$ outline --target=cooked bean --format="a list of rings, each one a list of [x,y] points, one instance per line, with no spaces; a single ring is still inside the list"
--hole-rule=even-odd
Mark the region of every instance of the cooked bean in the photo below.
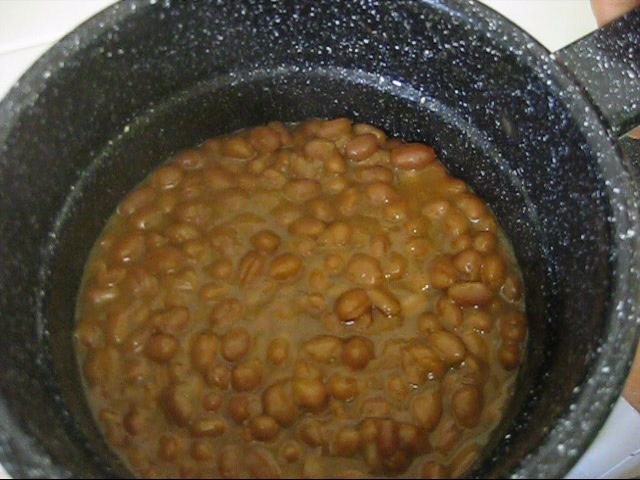
[[[338,456],[347,457],[351,457],[359,450],[360,444],[360,436],[357,430],[348,427],[344,427],[336,432],[333,443],[334,454]]]
[[[426,312],[418,317],[417,322],[417,329],[419,333],[424,334],[429,334],[443,329],[438,319],[434,314]]]
[[[407,348],[402,357],[402,364],[403,370],[409,382],[415,385],[423,385],[426,381],[439,380],[444,376],[446,370],[445,365],[439,355],[433,349],[426,345],[420,344],[416,344]]]
[[[264,256],[255,251],[250,251],[240,260],[237,277],[241,286],[246,286],[256,282],[262,273],[265,262]]]
[[[461,282],[448,287],[448,295],[454,300],[461,305],[483,305],[489,302],[494,297],[491,291],[484,283],[478,282]]]
[[[473,238],[473,247],[481,253],[486,254],[492,252],[496,248],[497,242],[496,238],[494,234],[490,232],[480,232]]]
[[[173,384],[165,391],[163,406],[170,419],[177,424],[181,426],[186,426],[194,413],[194,406],[192,400],[192,390],[188,385],[183,383],[184,384]]]
[[[451,244],[451,249],[454,254],[458,254],[465,250],[471,249],[473,245],[473,239],[471,235],[466,233],[455,238]]]
[[[359,208],[361,200],[361,195],[357,188],[351,187],[343,190],[338,196],[336,200],[337,208],[340,214],[346,217],[353,216]]]
[[[313,217],[301,217],[291,223],[288,228],[289,232],[295,235],[300,235],[315,238],[322,234],[327,226],[323,222]]]
[[[492,289],[495,290],[499,290],[506,280],[506,266],[504,261],[500,255],[494,254],[486,257],[481,267],[482,281]]]
[[[507,370],[513,370],[520,366],[521,359],[521,355],[522,356],[519,344],[511,342],[504,342],[500,347],[498,351],[498,359],[501,365]]]
[[[220,476],[225,479],[230,478],[239,478],[242,470],[242,454],[240,448],[234,445],[225,445],[220,451],[217,464]]]
[[[298,415],[296,404],[294,403],[293,396],[290,389],[287,384],[281,382],[268,387],[264,392],[262,396],[262,403],[265,413],[276,420],[282,427],[290,426],[296,419]]]
[[[424,144],[414,143],[404,144],[396,147],[391,150],[391,163],[398,168],[408,170],[422,169],[428,164],[434,161],[436,156],[434,149]]]
[[[225,390],[228,389],[231,379],[231,370],[227,366],[223,365],[214,365],[207,370],[206,375],[206,380],[209,385],[216,386],[221,389]]]
[[[271,128],[266,126],[260,126],[252,129],[249,134],[249,141],[254,149],[259,152],[266,153],[270,153],[276,151],[281,145],[281,136],[278,132]]]
[[[349,241],[352,235],[352,228],[348,223],[341,221],[337,221],[330,224],[321,234],[318,239],[318,242],[323,245],[340,246],[345,246]]]
[[[471,354],[484,362],[489,362],[490,358],[490,351],[489,346],[483,336],[475,331],[466,332],[461,335],[461,338],[467,348]],[[467,362],[468,358],[464,361]]]
[[[294,376],[297,378],[301,378],[319,380],[323,380],[323,374],[321,369],[308,361],[297,359],[294,369]]]
[[[231,362],[235,362],[246,356],[249,351],[251,344],[251,337],[248,331],[243,327],[234,327],[225,334],[221,341],[220,349],[222,357]]]
[[[386,142],[387,136],[385,132],[371,125],[362,123],[358,123],[353,125],[353,133],[357,135],[372,134],[376,137],[380,145],[384,144]]]
[[[398,425],[394,420],[384,419],[379,421],[378,426],[378,432],[376,446],[377,444],[378,451],[382,456],[386,458],[390,457],[398,451],[399,447]]]
[[[500,335],[504,341],[516,343],[522,342],[525,340],[527,331],[526,320],[522,314],[518,312],[510,312],[501,316],[499,320],[500,326]]]
[[[224,434],[227,428],[226,422],[221,418],[217,416],[204,418],[194,422],[191,427],[192,434],[197,437],[218,437]]]
[[[521,280],[518,275],[514,273],[508,274],[502,287],[501,292],[504,298],[511,302],[515,302],[521,299],[522,293],[522,284]]]
[[[440,322],[446,329],[453,330],[459,328],[463,322],[463,312],[461,307],[453,300],[447,297],[441,297],[438,301],[436,307],[436,311],[438,314],[438,318]]]
[[[463,180],[449,176],[446,176],[443,180],[442,184],[442,188],[448,193],[453,194],[458,194],[466,192],[468,188],[466,184]]]
[[[335,373],[327,380],[327,388],[330,394],[336,399],[346,401],[350,401],[358,395],[359,391],[357,380],[352,377],[348,377],[339,373]]]
[[[254,447],[247,453],[245,461],[252,478],[261,479],[280,479],[282,474],[280,467],[277,463],[272,453],[264,448]]]
[[[346,172],[346,164],[342,156],[338,152],[338,154],[326,157],[323,161],[325,171],[329,173],[337,174],[341,174]]]
[[[325,442],[325,433],[323,428],[321,424],[316,420],[306,420],[300,427],[298,433],[300,439],[310,447],[317,447],[323,445]]]
[[[245,139],[241,137],[237,136],[233,136],[228,138],[224,140],[222,147],[222,153],[224,156],[233,157],[241,159],[247,159],[252,157],[255,153],[254,149],[249,142]]]
[[[455,210],[449,212],[444,218],[444,224],[446,233],[454,240],[458,237],[468,232],[471,225],[469,221],[461,212]]]
[[[460,424],[466,428],[474,428],[478,425],[482,408],[482,394],[476,387],[468,385],[462,387],[453,394],[452,401],[452,408],[455,415]]]
[[[375,207],[381,207],[388,204],[399,197],[398,193],[395,190],[390,184],[381,182],[374,182],[367,184],[364,188],[364,192],[371,205]]]
[[[283,444],[280,450],[280,455],[285,462],[290,464],[298,462],[303,456],[304,452],[302,448],[299,443],[293,440],[289,440]]]
[[[173,436],[163,435],[158,442],[158,457],[162,460],[166,462],[173,462],[180,456],[181,452],[180,442]]]
[[[478,220],[486,214],[486,207],[483,201],[476,196],[470,193],[464,193],[458,198],[456,203],[459,209],[470,219],[474,221]]]
[[[323,363],[331,363],[341,356],[342,350],[342,341],[337,337],[329,335],[320,335],[304,343],[302,349],[316,361]]]
[[[156,188],[161,190],[174,188],[179,185],[184,177],[184,171],[180,167],[172,165],[165,165],[155,170],[151,177],[151,184]]]
[[[338,118],[331,120],[327,120],[320,123],[316,132],[319,137],[331,139],[336,139],[341,136],[350,134],[352,122],[346,118]]]
[[[243,395],[241,396],[235,396],[230,398],[229,400],[227,409],[230,416],[237,424],[242,424],[246,420],[251,417],[251,413],[250,400],[247,396]]]
[[[221,280],[228,280],[231,276],[233,272],[233,264],[232,260],[228,259],[220,259],[210,265],[208,269],[209,272],[213,278]]]
[[[254,359],[237,365],[233,370],[231,376],[231,384],[236,391],[241,392],[251,391],[258,387],[262,380],[263,370],[261,362]]]
[[[177,339],[171,335],[159,333],[150,337],[145,344],[145,353],[147,357],[159,363],[165,363],[172,359],[176,354],[179,348],[179,343]]]
[[[212,210],[210,206],[197,199],[187,200],[177,205],[175,211],[175,217],[180,221],[193,224],[197,226],[205,226],[208,222],[212,214]]]
[[[405,222],[408,214],[407,209],[408,211],[407,203],[402,199],[397,199],[389,202],[383,209],[383,216],[387,221],[391,223],[398,224]]]
[[[403,278],[408,268],[408,260],[404,257],[396,252],[391,252],[389,256],[388,263],[385,265],[384,272],[385,277],[390,280],[397,280]]]
[[[412,417],[418,427],[426,431],[433,431],[438,424],[442,415],[443,406],[441,394],[438,390],[433,389],[426,390],[416,395],[412,400],[410,409]]]
[[[443,199],[434,199],[425,204],[422,210],[422,214],[430,220],[434,222],[442,220],[447,215],[451,208],[450,204],[447,200]]]
[[[326,389],[322,382],[318,380],[299,378],[297,378],[292,381],[292,388],[295,402],[302,407],[308,408],[314,411],[320,410],[326,407],[328,400],[328,394]]]
[[[278,434],[279,426],[275,419],[267,415],[261,415],[252,419],[249,426],[253,438],[260,441],[265,441],[273,439]]]
[[[363,285],[376,285],[382,282],[383,276],[382,269],[378,260],[370,255],[359,253],[355,253],[350,259],[346,267],[347,276],[354,282]]]
[[[193,338],[191,348],[191,363],[195,369],[201,372],[206,372],[214,364],[219,344],[218,338],[214,334],[208,333],[200,333]]]
[[[281,240],[280,236],[276,233],[270,230],[262,230],[254,234],[251,238],[251,242],[253,246],[257,249],[270,254],[275,252],[281,244]]]
[[[446,289],[455,284],[460,274],[450,258],[446,256],[440,256],[432,262],[429,268],[429,278],[431,287],[438,289]]]
[[[479,448],[474,444],[468,446],[458,453],[451,461],[450,465],[451,477],[454,478],[458,478],[471,468],[471,467],[480,455]]]
[[[326,180],[324,185],[326,192],[332,195],[336,195],[342,192],[346,189],[348,185],[348,181],[342,176],[333,176]]]
[[[363,420],[359,427],[359,432],[362,442],[370,443],[375,441],[377,434],[378,429],[376,419],[368,418]]]
[[[389,168],[378,165],[374,165],[372,166],[361,167],[354,171],[354,179],[360,183],[368,183],[381,182],[387,184],[392,183],[394,177],[393,173]]]
[[[156,197],[155,191],[149,187],[145,187],[134,190],[119,204],[117,211],[120,215],[129,216],[140,210],[151,203]]]
[[[431,241],[428,238],[412,238],[406,242],[405,247],[408,254],[414,258],[421,259],[427,258],[427,256],[431,253],[433,249]]]
[[[445,479],[449,478],[449,474],[448,470],[445,466],[438,462],[432,461],[426,461],[423,465],[420,471],[421,479]]]
[[[339,318],[344,321],[350,321],[354,320],[371,308],[372,303],[366,291],[359,288],[349,290],[340,295],[336,301],[334,307],[334,311]]]
[[[180,152],[173,158],[173,163],[178,166],[184,170],[189,171],[201,169],[205,163],[205,156],[202,151],[194,149],[191,149]]]
[[[123,418],[123,425],[128,433],[133,436],[137,436],[144,432],[146,425],[146,420],[144,412],[138,406],[133,406]]]
[[[363,337],[351,337],[344,342],[342,353],[342,362],[347,366],[354,370],[361,370],[365,368],[374,357],[374,348],[373,344],[370,340]]]
[[[466,275],[466,278],[474,281],[480,278],[481,269],[484,269],[482,255],[473,249],[466,249],[457,254],[453,259],[453,263],[460,272]],[[483,277],[483,281],[487,283]]]
[[[344,263],[344,259],[338,254],[328,254],[325,260],[325,265],[329,272],[329,273],[334,274],[338,273],[342,268]]]
[[[493,326],[493,321],[491,316],[486,312],[482,310],[470,310],[466,309],[464,315],[464,320],[467,325],[474,329],[479,331],[486,332],[491,330]]]
[[[375,153],[379,147],[377,136],[367,133],[355,137],[345,145],[345,154],[347,158],[356,162],[365,160]]]
[[[326,223],[332,222],[335,218],[334,208],[331,202],[324,198],[316,198],[318,199],[311,200],[308,204],[309,212],[317,219],[322,221]]]
[[[275,365],[280,365],[287,361],[289,355],[289,351],[290,345],[289,340],[283,337],[278,337],[273,340],[270,344],[267,353],[267,357],[270,362]]]
[[[400,446],[405,451],[418,453],[424,449],[428,440],[425,435],[421,434],[417,427],[410,423],[400,423],[398,427],[398,438]]]
[[[322,188],[318,181],[310,179],[298,179],[290,181],[287,185],[284,186],[283,191],[284,195],[292,201],[299,203],[305,202],[317,197],[321,192]]]
[[[203,397],[201,404],[203,409],[209,411],[218,411],[222,405],[224,400],[222,393],[218,392],[210,392]]]
[[[303,264],[302,259],[297,255],[286,253],[275,258],[269,266],[268,273],[271,278],[282,281],[290,279],[296,276],[301,271]]]
[[[143,233],[133,233],[123,239],[112,247],[112,256],[117,261],[125,263],[136,261],[145,251],[145,237]]]
[[[463,342],[455,335],[446,331],[440,331],[434,332],[429,336],[429,343],[430,345],[444,362],[451,366],[457,366],[464,360],[466,353],[466,349]]]
[[[400,303],[394,295],[388,290],[379,286],[378,288],[373,288],[368,291],[369,298],[371,299],[372,304],[386,315],[391,316],[401,314],[401,307]]]

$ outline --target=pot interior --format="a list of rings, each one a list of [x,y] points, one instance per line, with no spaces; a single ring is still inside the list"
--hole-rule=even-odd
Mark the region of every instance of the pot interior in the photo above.
[[[375,125],[400,138],[431,143],[449,170],[466,181],[492,208],[513,245],[524,277],[530,330],[528,354],[511,407],[474,475],[503,476],[516,472],[523,459],[545,441],[545,436],[575,399],[606,330],[613,276],[610,199],[592,150],[553,77],[523,53],[524,40],[517,31],[495,40],[496,19],[482,9],[453,1],[453,8],[406,1],[397,10],[388,2],[318,2],[296,5],[246,1],[213,7],[183,3],[168,5],[123,3],[89,25],[74,39],[68,38],[35,68],[38,74],[60,60],[29,108],[21,111],[5,140],[4,154],[10,162],[0,176],[3,210],[10,212],[3,227],[6,251],[15,250],[3,280],[16,285],[1,307],[14,313],[2,320],[8,367],[1,374],[4,401],[25,432],[24,449],[35,440],[66,476],[128,475],[104,445],[85,403],[73,351],[74,306],[84,265],[91,247],[122,196],[173,153],[214,136],[274,120],[291,122],[313,117],[347,117]],[[548,467],[562,476],[580,451]],[[25,473],[21,465],[8,465],[10,471]]]

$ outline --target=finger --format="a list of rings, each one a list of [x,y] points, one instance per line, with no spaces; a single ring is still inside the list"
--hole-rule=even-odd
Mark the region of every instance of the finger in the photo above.
[[[640,139],[640,126],[635,128],[626,134],[633,139]]]
[[[640,411],[640,349],[639,347],[636,356],[635,361],[633,365],[625,387],[623,395],[628,402],[638,410]]]
[[[640,6],[640,0],[591,0],[591,6],[597,21],[598,26],[602,26],[632,10],[636,7]]]

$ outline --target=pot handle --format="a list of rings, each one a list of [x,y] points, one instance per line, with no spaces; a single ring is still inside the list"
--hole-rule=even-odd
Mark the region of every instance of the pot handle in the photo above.
[[[617,138],[640,124],[640,8],[637,8],[622,17],[560,50],[554,54],[556,60],[572,73],[594,103],[599,109],[612,134]]]

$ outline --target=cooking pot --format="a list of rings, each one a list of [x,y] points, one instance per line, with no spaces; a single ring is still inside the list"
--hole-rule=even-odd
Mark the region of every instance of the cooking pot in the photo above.
[[[488,202],[511,239],[524,276],[530,329],[529,351],[510,410],[471,475],[493,477],[563,477],[590,444],[619,396],[638,338],[640,274],[638,145],[617,141],[618,135],[640,122],[640,10],[556,53],[551,54],[512,24],[482,5],[462,0],[433,1],[323,0],[312,1],[224,0],[195,2],[126,0],[101,13],[61,40],[26,73],[0,105],[0,460],[11,475],[18,477],[108,477],[129,474],[104,444],[85,403],[72,346],[75,298],[87,253],[121,197],[171,154],[213,136],[276,119],[288,122],[313,117],[345,116],[374,124],[401,138],[434,144],[443,163]]]

